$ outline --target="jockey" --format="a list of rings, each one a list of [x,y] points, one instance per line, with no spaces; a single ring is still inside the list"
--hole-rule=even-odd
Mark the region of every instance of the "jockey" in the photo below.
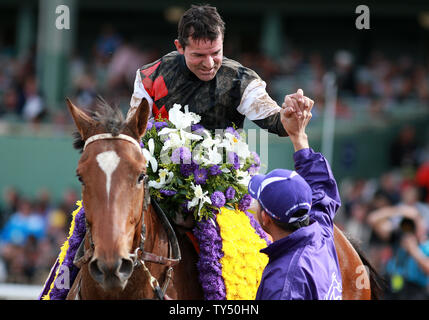
[[[266,175],[256,175],[250,180],[248,188],[250,195],[258,201],[257,217],[263,229],[273,237],[274,242],[260,251],[268,255],[269,261],[263,273],[256,299],[260,300],[335,299],[342,299],[342,282],[338,259],[334,243],[333,228],[333,221],[335,214],[341,203],[337,185],[327,161],[322,154],[314,152],[309,146],[305,129],[311,117],[311,112],[305,111],[302,116],[298,116],[294,108],[286,106],[284,126],[294,146],[295,152],[293,156],[296,170],[275,169]]]
[[[223,57],[223,45],[225,25],[216,8],[206,5],[201,6],[193,6],[181,17],[178,27],[178,38],[174,42],[177,51],[170,52],[156,61],[146,65],[136,71],[134,90],[130,103],[129,117],[139,105],[143,97],[147,99],[151,108],[151,116],[155,118],[167,118],[169,109],[176,103],[189,106],[189,111],[197,113],[201,116],[201,125],[210,130],[225,129],[234,125],[242,129],[245,117],[254,122],[260,127],[280,136],[288,136],[281,122],[281,108],[266,92],[266,83],[252,70],[233,60]],[[303,98],[308,107],[313,101],[297,93],[286,96],[288,100],[292,97]]]

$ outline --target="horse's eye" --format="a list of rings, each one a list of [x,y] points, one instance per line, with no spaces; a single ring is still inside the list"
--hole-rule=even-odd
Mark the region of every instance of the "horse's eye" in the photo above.
[[[146,176],[146,175],[145,173],[141,173],[138,178],[138,184],[141,184],[144,180]]]
[[[83,186],[84,184],[82,177],[79,175],[77,175],[77,177],[79,181]]]

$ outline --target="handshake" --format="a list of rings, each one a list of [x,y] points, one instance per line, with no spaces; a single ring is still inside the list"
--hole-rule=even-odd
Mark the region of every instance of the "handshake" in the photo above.
[[[305,130],[312,116],[311,110],[314,104],[313,100],[305,96],[302,89],[298,89],[297,93],[286,95],[280,113],[281,121],[292,142],[294,145],[296,151],[304,148],[308,148],[308,142]]]

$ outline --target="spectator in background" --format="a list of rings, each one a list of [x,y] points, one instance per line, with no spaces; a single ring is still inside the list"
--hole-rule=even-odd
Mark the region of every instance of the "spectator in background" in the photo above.
[[[28,121],[34,124],[38,124],[42,120],[46,113],[46,109],[42,98],[38,92],[37,82],[34,77],[30,77],[25,80],[24,90],[25,98],[25,103],[23,109],[23,118]]]
[[[423,219],[427,228],[425,233],[429,235],[429,206],[426,204],[419,201],[419,190],[417,186],[413,184],[406,184],[402,187],[401,196],[402,204],[416,208]]]
[[[418,168],[416,174],[416,182],[419,187],[420,187],[421,193],[421,199],[427,203],[429,203],[429,161],[426,161],[421,164]]]
[[[366,204],[362,202],[356,202],[351,205],[350,211],[351,209],[351,216],[346,222],[344,227],[347,234],[351,236],[352,239],[357,239],[361,246],[362,250],[366,252],[368,249],[369,239],[371,235],[371,229],[366,222],[368,208]]]
[[[2,229],[6,222],[12,214],[18,211],[18,205],[20,201],[20,196],[18,190],[14,187],[9,187],[4,190],[3,196],[4,202],[4,206],[1,213],[0,220],[0,229]]]
[[[334,61],[335,64],[334,71],[336,75],[339,94],[344,93],[350,95],[354,95],[356,92],[356,81],[354,61],[353,57],[351,53],[345,50],[340,50],[335,54]]]
[[[145,52],[141,51],[136,43],[128,41],[123,41],[119,47],[115,50],[108,68],[108,88],[111,90],[120,89],[124,87],[126,88],[128,93],[133,90],[135,75],[135,70],[151,61],[149,56]]]
[[[0,116],[1,116],[5,119],[16,120],[20,118],[19,101],[19,96],[16,88],[14,87],[9,87],[4,93],[2,97],[2,101],[0,104]]]
[[[390,291],[386,296],[387,299],[428,299],[429,297],[426,289],[429,284],[429,241],[427,241],[426,226],[424,220],[415,207],[403,204],[395,206],[384,207],[370,213],[368,217],[368,222],[372,227],[379,237],[389,243],[392,247],[392,258],[387,262],[386,271],[390,284]]]
[[[121,37],[119,35],[111,24],[107,24],[102,27],[101,33],[96,42],[95,52],[97,58],[105,62],[109,62],[112,56],[116,50],[120,45],[122,41]]]
[[[12,215],[0,233],[0,254],[6,265],[9,281],[18,282],[29,282],[34,272],[32,262],[38,254],[37,246],[39,241],[45,236],[45,222],[42,216],[33,212],[33,208],[31,202],[26,199],[21,199],[18,206],[18,211]]]
[[[379,188],[379,192],[383,193],[388,199],[389,203],[395,205],[399,203],[401,198],[399,187],[400,185],[400,177],[399,177],[393,172],[387,172],[382,174],[379,180],[380,184]]]
[[[75,81],[75,90],[74,95],[76,98],[76,103],[83,108],[90,110],[94,110],[95,106],[96,99],[97,93],[97,85],[96,81],[94,77],[91,73],[87,72],[80,75]]]
[[[45,223],[43,217],[33,211],[34,209],[31,202],[26,199],[21,199],[18,207],[18,211],[13,214],[6,223],[0,234],[0,241],[5,244],[24,245],[29,235],[34,235],[38,240],[44,236]]]
[[[393,142],[390,148],[390,162],[392,166],[397,168],[404,167],[412,167],[414,168],[417,164],[417,143],[415,133],[415,128],[411,126],[404,126],[400,131],[398,136]]]

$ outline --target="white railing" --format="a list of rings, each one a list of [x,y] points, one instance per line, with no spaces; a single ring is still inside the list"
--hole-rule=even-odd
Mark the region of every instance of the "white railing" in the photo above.
[[[4,283],[0,283],[0,300],[34,300],[38,299],[39,295],[43,288],[41,285],[32,285],[18,284]]]

